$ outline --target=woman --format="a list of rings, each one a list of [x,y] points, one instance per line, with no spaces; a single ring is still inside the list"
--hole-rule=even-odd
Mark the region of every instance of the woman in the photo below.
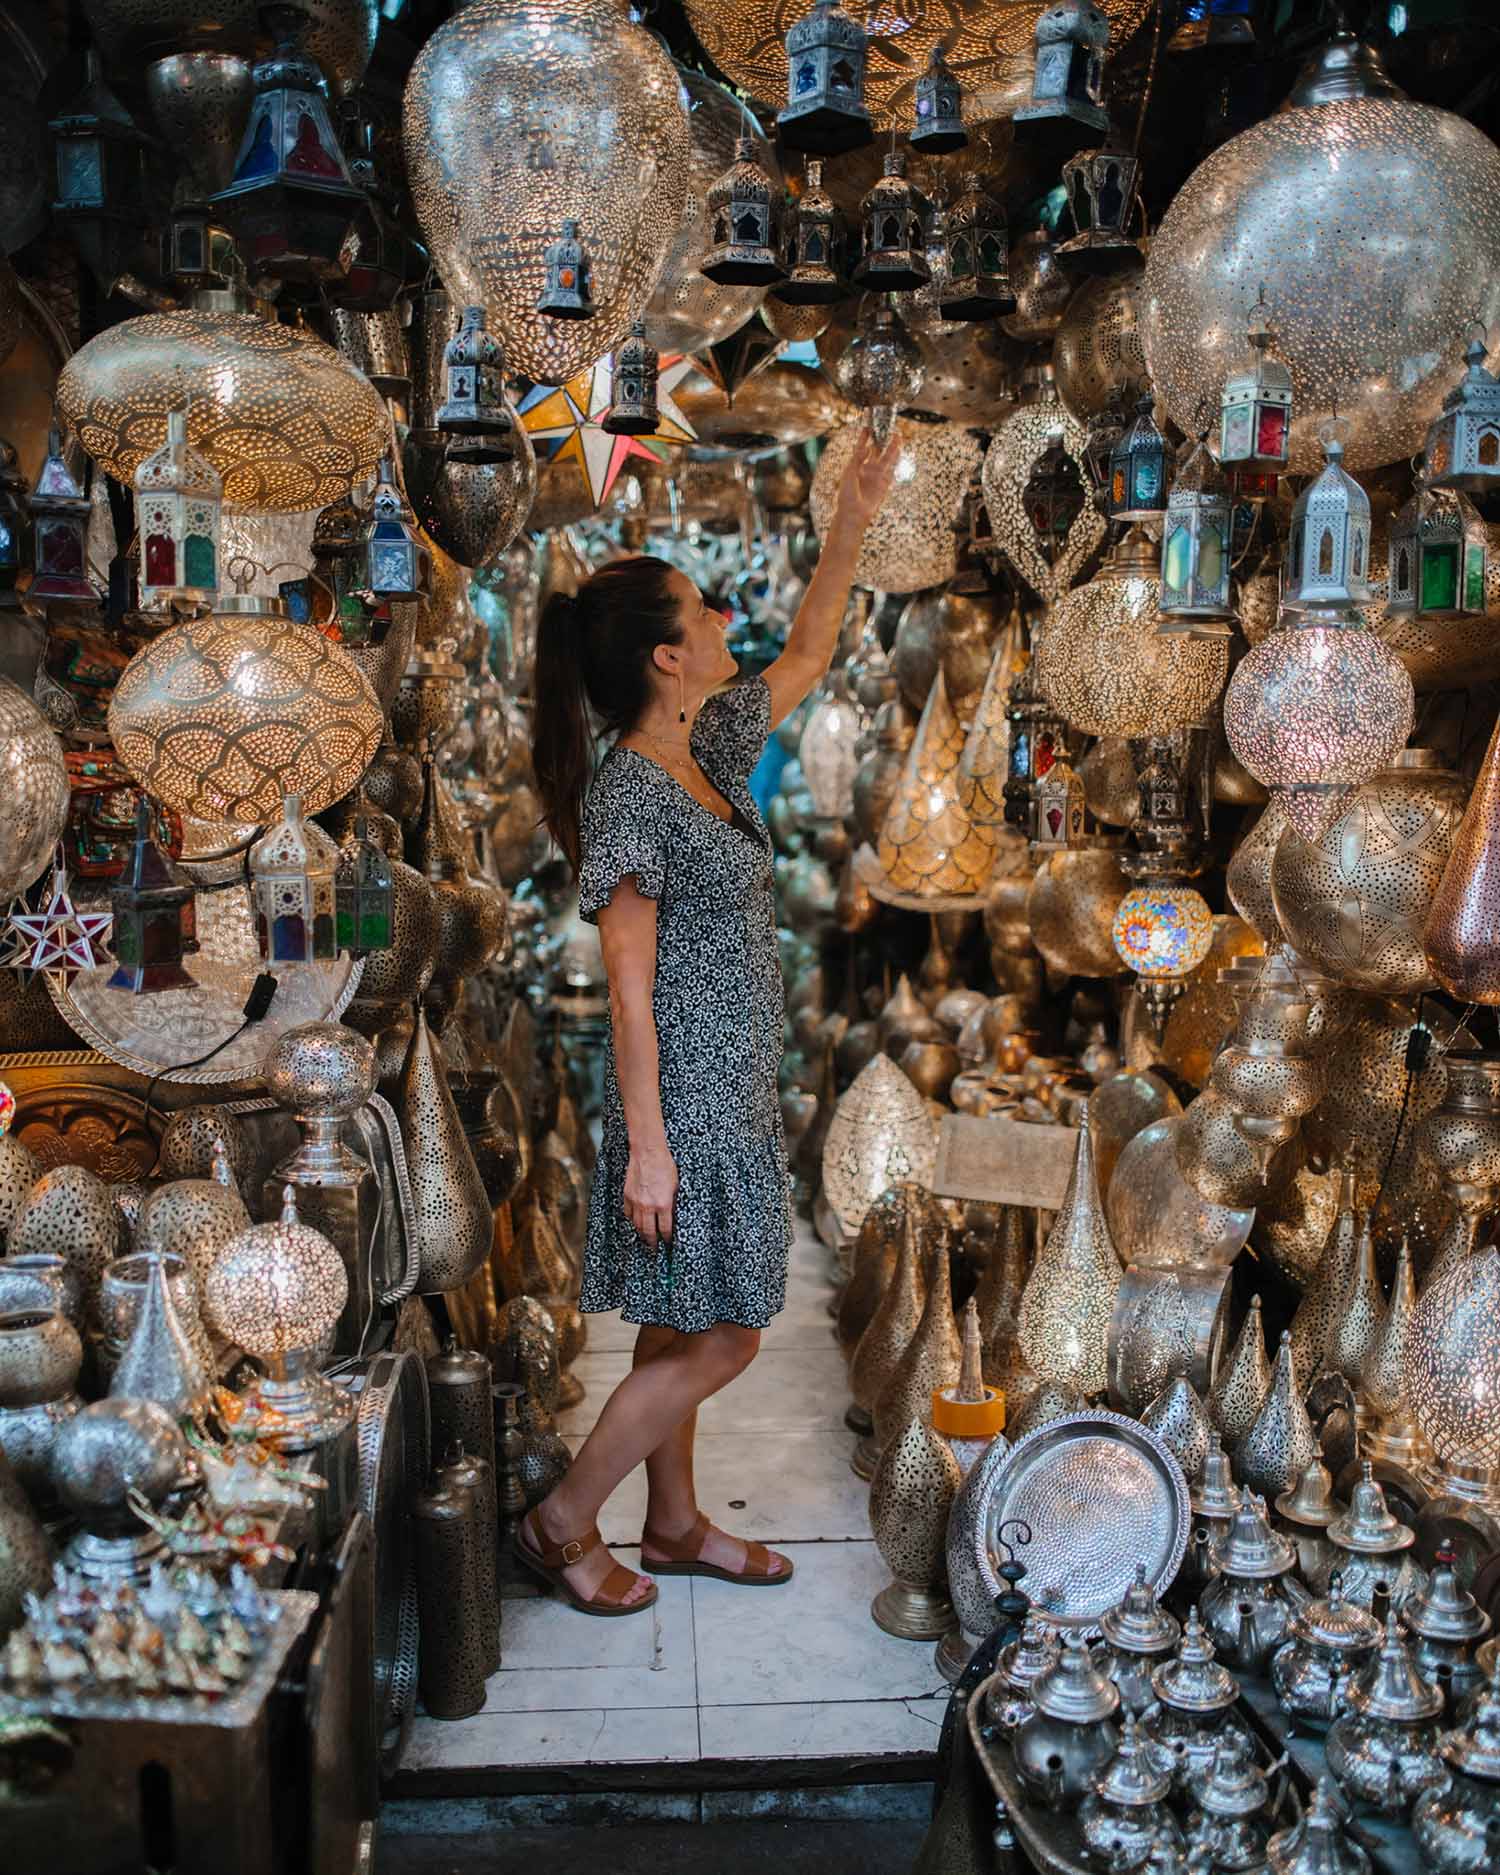
[[[609,985],[611,1030],[602,1145],[592,1191],[581,1304],[585,1312],[618,1309],[639,1329],[631,1372],[613,1392],[563,1482],[521,1524],[517,1556],[589,1615],[641,1613],[658,1599],[652,1578],[616,1563],[596,1530],[600,1507],[630,1470],[645,1461],[649,1491],[641,1561],[654,1574],[701,1574],[759,1587],[787,1582],[790,1560],[716,1529],[697,1509],[692,1468],[696,1408],[755,1358],[762,1328],[783,1304],[791,1227],[776,1074],[781,1045],[782,993],[774,933],[770,839],[746,785],[770,732],[826,673],[840,630],[862,538],[888,487],[897,448],[878,455],[866,436],[850,461],[816,570],[782,653],[760,677],[723,689],[738,669],[726,646],[723,620],[682,573],[650,556],[621,560],[597,572],[573,598],[554,598],[540,622],[532,758],[549,828],[578,875],[582,915],[597,922]],[[594,773],[590,712],[615,739]]]

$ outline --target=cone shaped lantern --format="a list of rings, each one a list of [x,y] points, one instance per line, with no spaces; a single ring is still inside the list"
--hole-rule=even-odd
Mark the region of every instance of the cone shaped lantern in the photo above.
[[[1060,1211],[1023,1292],[1020,1311],[1020,1344],[1033,1370],[1041,1377],[1088,1395],[1103,1394],[1108,1382],[1107,1343],[1110,1315],[1123,1272],[1107,1224],[1095,1173],[1089,1123],[1086,1112],[1080,1130],[1073,1170]]]
[[[979,893],[995,861],[997,839],[990,827],[976,825],[962,806],[959,767],[965,744],[965,734],[949,702],[945,680],[940,670],[935,678],[903,774],[880,835],[878,857],[886,881],[893,891],[922,898],[967,897]]]

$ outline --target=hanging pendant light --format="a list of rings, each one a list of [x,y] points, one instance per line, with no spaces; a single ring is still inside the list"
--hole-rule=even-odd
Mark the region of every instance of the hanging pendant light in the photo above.
[[[610,408],[602,420],[601,428],[610,434],[628,436],[650,435],[659,428],[661,420],[658,398],[660,356],[656,348],[647,341],[643,320],[632,322],[629,336],[611,357]]]
[[[981,185],[977,177],[973,177],[945,216],[943,230],[943,262],[936,299],[941,320],[952,322],[976,322],[994,319],[1013,311],[1017,302],[1010,284],[1007,223],[1003,209]]]
[[[804,166],[804,183],[787,219],[784,264],[785,278],[772,285],[772,298],[790,306],[811,306],[831,304],[844,297],[848,289],[840,268],[843,231],[836,207],[822,185],[822,161],[810,158]]]
[[[193,978],[182,968],[183,955],[198,951],[193,883],[185,870],[172,861],[152,836],[152,809],[144,796],[136,805],[135,838],[124,874],[111,889],[111,945],[117,965],[107,985],[140,994],[193,986]]]
[[[777,125],[784,147],[831,156],[859,148],[873,141],[873,132],[863,96],[868,43],[865,28],[833,0],[816,0],[810,12],[788,29],[785,40],[788,70],[786,107],[778,114]]]
[[[1148,393],[1139,400],[1135,417],[1110,451],[1108,517],[1115,521],[1160,521],[1166,503],[1165,476],[1166,442],[1152,416],[1154,398]]]
[[[1044,600],[1055,600],[1069,589],[1105,534],[1105,521],[1088,500],[1085,479],[1085,431],[1062,407],[1049,366],[1039,385],[1036,399],[1008,416],[996,430],[984,457],[983,488],[996,543],[1028,585]]]
[[[1167,501],[1163,527],[1159,613],[1172,622],[1163,629],[1198,636],[1231,636],[1232,506],[1226,480],[1207,447],[1206,437],[1199,438],[1176,473]]]
[[[872,187],[861,204],[863,238],[861,258],[853,271],[853,283],[871,292],[912,291],[929,283],[932,273],[926,254],[926,219],[931,207],[926,198],[905,177],[905,158],[894,150],[885,157],[883,177]]]
[[[993,829],[974,825],[960,804],[957,771],[966,738],[949,702],[942,670],[938,671],[901,779],[880,835],[878,855],[883,881],[891,891],[920,898],[967,898],[981,891],[995,860],[996,844]]]
[[[1141,247],[1130,232],[1139,204],[1140,161],[1108,137],[1102,148],[1079,151],[1063,165],[1062,179],[1076,233],[1056,248],[1058,265],[1071,276],[1106,276],[1135,270],[1141,262]]]
[[[1486,369],[1486,347],[1483,336],[1471,340],[1465,352],[1467,370],[1463,379],[1448,394],[1441,413],[1429,430],[1425,449],[1430,487],[1482,494],[1492,492],[1500,480],[1500,378]]]
[[[1248,356],[1226,375],[1220,395],[1219,461],[1224,468],[1237,476],[1270,477],[1270,487],[1236,485],[1243,494],[1254,496],[1275,493],[1275,479],[1288,467],[1294,395],[1292,375],[1285,362],[1273,348],[1275,339],[1269,324],[1264,285],[1254,307],[1247,335]]]
[[[1111,935],[1116,952],[1126,967],[1135,973],[1137,991],[1147,1008],[1156,1038],[1161,1040],[1172,1007],[1188,986],[1186,980],[1208,954],[1213,938],[1213,916],[1204,898],[1192,887],[1165,881],[1135,886],[1121,902],[1115,914]]]
[[[744,134],[738,140],[735,161],[709,192],[708,209],[712,244],[699,267],[705,276],[719,284],[770,286],[786,278],[779,256],[779,230],[773,181],[758,157],[754,138]]]
[[[1500,1005],[1500,922],[1493,913],[1500,887],[1500,725],[1497,721],[1426,920],[1421,938],[1428,963],[1442,988],[1462,1001]]]
[[[185,411],[168,412],[166,443],[141,462],[134,479],[140,550],[140,602],[144,612],[212,609],[219,590],[222,480],[207,459],[188,443]]]
[[[1090,145],[1109,128],[1109,115],[1103,103],[1103,72],[1109,44],[1109,21],[1092,0],[1061,0],[1040,12],[1035,25],[1035,62],[1030,99],[1013,113],[1019,139],[1044,141],[1049,152]]]
[[[926,70],[915,86],[915,121],[908,138],[911,147],[926,155],[942,155],[962,147],[969,141],[963,125],[961,86],[945,61],[942,44],[932,46]]]
[[[332,960],[337,954],[334,883],[338,856],[334,842],[315,823],[304,820],[300,796],[287,795],[280,819],[250,851],[250,870],[256,929],[262,957],[273,966]]]
[[[92,606],[97,598],[88,579],[87,538],[90,504],[67,462],[60,431],[54,425],[49,433],[47,451],[29,500],[33,541],[33,573],[27,596],[31,602],[80,601]]]
[[[1489,549],[1488,528],[1467,496],[1456,489],[1433,490],[1425,475],[1419,475],[1413,495],[1391,519],[1389,530],[1387,613],[1392,616],[1443,620],[1482,615],[1488,605]]]
[[[147,140],[100,74],[97,51],[91,47],[85,54],[85,87],[48,126],[52,135],[57,189],[51,212],[68,231],[95,278],[106,293],[112,292],[138,246],[147,207]]]
[[[448,452],[456,459],[479,463],[501,463],[511,460],[515,451],[514,428],[505,393],[505,357],[499,341],[486,329],[486,314],[483,305],[464,308],[459,329],[444,347],[442,363],[445,396],[435,415],[436,430],[448,439]]]

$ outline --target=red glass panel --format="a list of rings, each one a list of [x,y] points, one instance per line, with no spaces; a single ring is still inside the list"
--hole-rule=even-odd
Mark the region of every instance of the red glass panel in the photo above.
[[[1259,409],[1256,436],[1256,456],[1262,460],[1281,461],[1286,459],[1287,450],[1288,412],[1284,406],[1264,406]]]
[[[145,576],[147,584],[155,586],[171,586],[176,584],[175,557],[175,544],[169,535],[149,534],[145,543]]]

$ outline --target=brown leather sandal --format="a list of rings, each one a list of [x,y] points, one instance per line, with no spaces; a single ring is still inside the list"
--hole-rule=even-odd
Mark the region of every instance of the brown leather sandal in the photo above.
[[[552,1548],[546,1543],[534,1508],[526,1513],[512,1543],[515,1555],[529,1571],[561,1592],[579,1612],[603,1618],[633,1615],[655,1605],[659,1592],[654,1584],[639,1599],[626,1603],[624,1597],[640,1576],[623,1565],[615,1562],[590,1599],[579,1594],[563,1575],[564,1568],[575,1566],[604,1542],[596,1524],[583,1537]]]
[[[747,1586],[780,1586],[792,1578],[794,1567],[790,1559],[773,1552],[759,1542],[737,1539],[745,1543],[746,1554],[744,1567],[738,1571],[700,1560],[706,1535],[713,1526],[707,1514],[700,1512],[692,1528],[679,1539],[667,1539],[646,1528],[642,1537],[642,1562],[653,1575],[699,1576]],[[647,1544],[668,1558],[664,1561],[646,1558],[644,1551]],[[773,1553],[784,1568],[773,1574],[771,1567]]]

